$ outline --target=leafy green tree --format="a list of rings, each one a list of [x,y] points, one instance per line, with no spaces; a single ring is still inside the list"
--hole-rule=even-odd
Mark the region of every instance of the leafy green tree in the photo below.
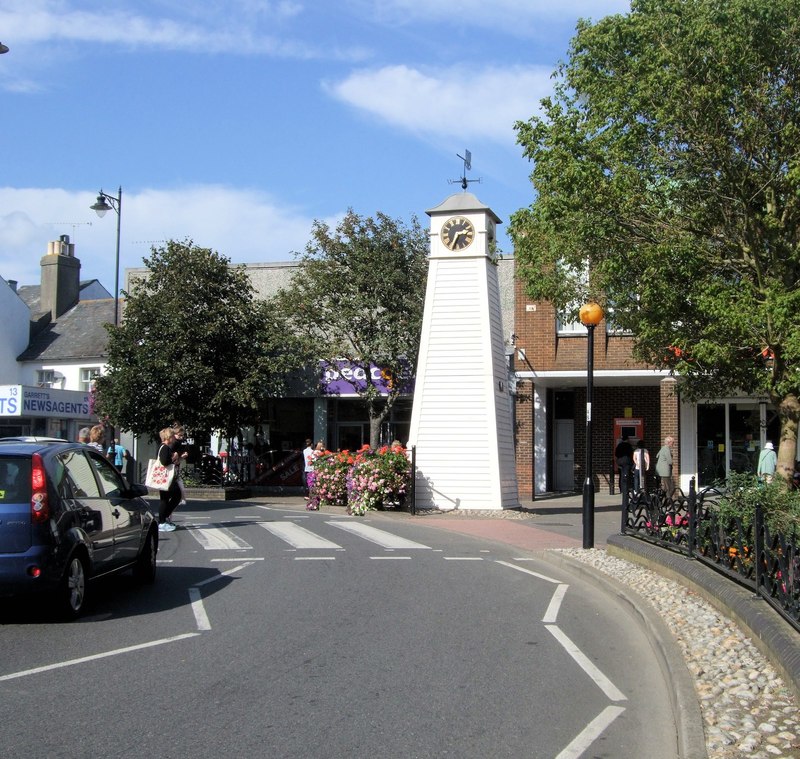
[[[797,0],[633,0],[630,13],[579,24],[567,59],[556,71],[554,95],[542,102],[542,115],[516,125],[518,140],[531,162],[535,202],[514,215],[511,226],[518,268],[532,297],[551,300],[559,310],[569,310],[590,297],[604,302],[616,326],[633,331],[637,357],[679,374],[686,398],[717,397],[738,391],[769,396],[782,421],[778,472],[785,478],[792,472],[800,417],[800,257],[798,250],[800,207],[800,6]]]
[[[419,346],[427,272],[428,236],[414,217],[409,225],[378,212],[374,218],[359,216],[350,209],[334,231],[322,221],[314,221],[311,238],[303,254],[298,254],[299,266],[291,287],[277,295],[273,307],[288,316],[308,350],[320,360],[336,368],[342,360],[361,369],[367,379],[365,383],[353,382],[353,389],[364,401],[370,422],[370,445],[374,448],[379,445],[380,426],[414,374]],[[377,367],[390,387],[384,394],[371,377],[371,367]]]
[[[304,360],[295,352],[296,344],[291,334],[265,301],[256,301],[244,267],[231,267],[228,259],[209,249],[197,247],[190,241],[181,242],[169,241],[164,247],[152,249],[150,257],[143,259],[149,275],[135,281],[126,297],[123,322],[116,328],[110,325],[108,373],[97,380],[98,408],[123,429],[152,436],[175,419],[196,430],[221,430],[230,438],[239,427],[258,423],[264,398],[281,394],[283,379]]]

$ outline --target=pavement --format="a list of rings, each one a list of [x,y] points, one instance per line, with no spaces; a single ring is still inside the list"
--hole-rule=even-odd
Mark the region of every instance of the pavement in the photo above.
[[[690,588],[720,612],[735,621],[773,665],[800,701],[800,634],[765,601],[757,597],[752,590],[737,584],[697,560],[689,560],[684,555],[621,533],[621,494],[610,495],[606,492],[595,492],[593,547],[606,550],[608,554],[641,565]],[[548,494],[520,502],[521,508],[510,510],[467,510],[444,512],[419,511],[414,517],[407,511],[378,512],[395,518],[420,520],[428,525],[499,542],[537,553],[543,558],[555,562],[567,561],[574,569],[580,563],[568,559],[559,549],[582,549],[584,532],[582,494],[574,493]],[[258,495],[256,499],[287,505],[291,508],[304,509],[305,500],[301,495],[283,494],[274,496]],[[598,574],[584,567],[581,571],[588,581]],[[325,506],[324,511],[344,514],[345,509]]]
[[[734,582],[697,560],[690,560],[684,555],[621,533],[621,495],[595,492],[593,547],[606,550],[608,554],[641,565],[690,588],[721,613],[735,622],[777,670],[800,701],[800,634],[765,601],[756,596],[752,590]],[[521,508],[512,510],[468,510],[445,512],[419,511],[415,517],[404,511],[381,513],[399,518],[417,519],[432,526],[503,543],[538,553],[541,557],[554,562],[567,561],[574,569],[579,562],[569,560],[559,549],[582,549],[584,532],[582,493],[572,493],[538,495],[535,499],[520,500]],[[305,498],[283,495],[269,500],[304,508]],[[583,567],[582,571],[587,580],[595,579],[596,573]]]

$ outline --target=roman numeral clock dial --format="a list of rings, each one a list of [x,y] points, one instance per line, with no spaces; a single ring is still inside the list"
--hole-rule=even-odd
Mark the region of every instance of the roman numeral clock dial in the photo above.
[[[473,242],[475,233],[473,224],[467,219],[463,217],[452,217],[445,222],[441,229],[441,239],[447,249],[454,251],[460,251],[466,249]]]

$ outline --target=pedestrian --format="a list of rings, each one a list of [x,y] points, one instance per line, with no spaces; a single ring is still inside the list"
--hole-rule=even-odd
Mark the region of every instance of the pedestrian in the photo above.
[[[176,421],[173,425],[174,436],[173,449],[178,455],[175,468],[175,475],[181,496],[178,506],[183,506],[187,505],[185,484],[183,480],[181,465],[184,461],[188,459],[188,445],[185,440],[185,428]]]
[[[630,486],[631,470],[633,463],[633,448],[629,441],[628,436],[623,436],[615,449],[616,462],[619,470],[619,476],[620,490],[622,494],[623,505],[627,505]]]
[[[125,465],[125,462],[128,457],[128,451],[119,443],[119,439],[115,437],[113,445],[108,448],[107,454],[110,458],[113,457],[113,462],[118,471],[122,472]]]
[[[655,470],[657,475],[660,479],[660,484],[667,496],[671,496],[674,488],[672,475],[673,465],[673,452],[674,438],[671,436],[667,436],[662,447],[657,454]]]
[[[105,436],[105,427],[101,424],[97,424],[92,427],[89,432],[89,440],[88,445],[98,450],[101,454],[105,453],[103,445],[103,441]]]
[[[78,433],[77,441],[80,443],[87,444],[90,442],[90,427],[82,427]]]
[[[650,466],[650,456],[643,440],[639,439],[637,446],[633,453],[634,471],[634,489],[646,493],[646,484],[647,472]]]
[[[159,490],[160,505],[159,510],[159,532],[173,532],[177,527],[171,522],[171,516],[181,499],[181,493],[176,474],[174,475],[167,490]],[[179,455],[175,448],[175,435],[173,427],[168,427],[161,430],[159,434],[161,443],[157,457],[160,463],[165,466],[176,463],[179,459]]]
[[[312,439],[306,439],[305,446],[302,453],[304,466],[303,478],[304,476],[304,493],[307,498],[310,493],[310,486],[309,481],[311,473],[313,470],[313,465],[314,449]]]
[[[759,479],[766,483],[772,483],[777,466],[777,456],[772,441],[767,441],[764,448],[760,453],[757,468],[757,475]]]

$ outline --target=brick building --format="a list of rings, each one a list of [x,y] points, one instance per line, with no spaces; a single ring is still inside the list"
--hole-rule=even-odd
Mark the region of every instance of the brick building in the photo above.
[[[709,485],[735,471],[754,471],[760,449],[767,440],[778,441],[779,429],[777,417],[766,398],[732,397],[691,403],[681,399],[679,382],[664,371],[659,371],[632,359],[632,335],[614,331],[605,319],[594,329],[594,386],[592,410],[593,478],[596,489],[606,492],[620,492],[613,452],[621,434],[643,439],[651,455],[652,465],[648,480],[653,485],[655,456],[667,435],[676,439],[673,474],[676,484],[687,492],[692,477],[700,487]],[[515,281],[513,354],[510,369],[516,385],[515,404],[516,459],[520,498],[531,498],[547,492],[580,490],[585,478],[586,430],[587,330],[580,324],[562,324],[551,304],[529,300],[521,282]]]

